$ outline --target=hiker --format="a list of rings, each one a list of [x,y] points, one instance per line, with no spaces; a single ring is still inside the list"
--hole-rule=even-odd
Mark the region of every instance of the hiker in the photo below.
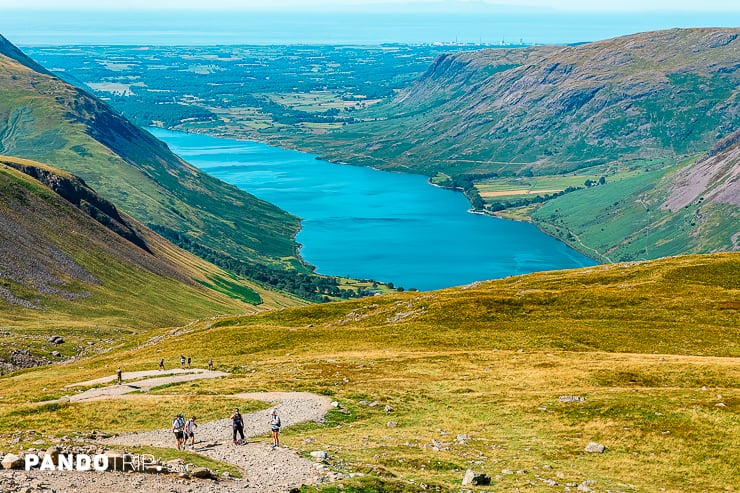
[[[188,438],[192,439],[191,440],[191,447],[194,447],[194,429],[198,426],[196,422],[196,416],[192,416],[185,425],[185,444]]]
[[[164,358],[161,358],[159,364],[159,370],[163,370],[165,369],[164,362]]]
[[[233,444],[242,443],[246,443],[245,441],[243,427],[243,419],[240,413],[238,408],[236,408],[230,419],[232,420],[233,436]],[[237,442],[237,432],[241,438],[241,442]]]
[[[191,357],[188,357],[187,360],[187,368],[190,369],[191,367]]]
[[[117,384],[120,385],[122,384],[122,371],[120,367],[118,367],[116,371],[117,379]]]
[[[281,425],[281,420],[277,413],[276,409],[273,409],[271,413],[270,424],[272,433],[273,441],[272,449],[279,447],[279,433]]]
[[[208,370],[211,371],[213,370],[213,363],[212,359],[209,359],[208,362]]]
[[[175,436],[177,443],[177,449],[180,450],[184,449],[185,441],[184,426],[185,428],[184,415],[181,413],[174,418],[172,426],[172,430]]]
[[[181,368],[184,369],[185,367],[185,362],[186,360],[184,355],[181,355],[180,358]]]

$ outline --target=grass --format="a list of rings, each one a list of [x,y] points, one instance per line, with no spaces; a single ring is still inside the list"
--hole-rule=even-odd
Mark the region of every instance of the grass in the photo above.
[[[718,254],[514,277],[466,288],[426,293],[397,293],[374,298],[288,309],[254,316],[230,317],[192,325],[174,336],[163,330],[154,344],[138,344],[63,366],[41,368],[0,378],[0,444],[10,447],[14,429],[42,429],[50,435],[96,428],[102,432],[156,428],[185,403],[204,421],[233,405],[228,395],[248,391],[309,391],[331,396],[349,413],[330,411],[325,424],[307,424],[284,430],[281,442],[305,454],[316,449],[330,453],[330,467],[355,476],[340,483],[344,491],[418,491],[424,487],[456,490],[467,467],[493,475],[495,491],[552,491],[542,480],[556,480],[561,487],[594,481],[590,488],[600,491],[731,491],[740,481],[734,462],[736,437],[740,432],[740,351],[737,274],[740,270],[739,254]],[[155,368],[161,356],[173,362],[184,346],[201,360],[213,357],[216,368],[234,372],[229,378],[186,383],[160,390],[160,394],[68,407],[24,403],[40,393],[57,394],[65,384],[110,374],[117,365],[125,364],[125,371]],[[583,448],[592,440],[607,446],[605,454],[586,454]],[[311,487],[305,491],[338,491],[339,484]],[[584,402],[560,403],[563,394],[584,397]],[[43,411],[37,418],[28,414],[39,406]],[[396,314],[414,312],[395,322]]]

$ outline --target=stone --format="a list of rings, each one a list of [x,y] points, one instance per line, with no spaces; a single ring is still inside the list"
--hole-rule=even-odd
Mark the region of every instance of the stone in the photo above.
[[[456,437],[456,441],[460,444],[465,445],[471,438],[469,435],[465,434],[458,434]]]
[[[332,407],[337,409],[341,409],[341,405],[337,402],[339,401],[334,401],[330,403]]]
[[[13,453],[9,453],[4,456],[2,462],[3,469],[20,469],[24,468],[25,464],[24,458]]]
[[[491,484],[491,477],[484,473],[476,472],[471,469],[468,469],[465,474],[462,480],[462,485],[467,486],[472,485],[483,486]]]
[[[213,477],[213,474],[211,470],[207,468],[203,467],[199,467],[194,469],[190,473],[192,477],[203,479],[209,479]]]
[[[387,423],[387,427],[390,428],[397,428],[398,426],[398,422],[394,421],[390,421]]]
[[[103,453],[108,459],[108,464],[107,471],[124,471],[124,465],[127,461],[130,465],[133,458],[127,456],[123,452],[114,450],[110,450]]]
[[[568,403],[583,402],[587,401],[585,397],[570,395],[564,395],[558,397],[558,401],[564,403]]]
[[[590,453],[602,453],[604,452],[606,448],[604,445],[594,442],[589,442],[585,448],[585,452]]]
[[[387,405],[385,406],[384,407],[384,411],[387,413],[393,413],[395,409],[388,405]]]
[[[44,455],[46,456],[50,456],[52,461],[56,466],[58,463],[58,459],[59,455],[61,452],[61,448],[57,446],[50,446],[46,451]]]
[[[61,357],[61,353],[58,351],[53,351],[50,353],[52,357]]]
[[[310,456],[313,458],[317,460],[323,461],[327,460],[329,456],[327,452],[323,451],[319,450],[321,451],[314,451],[310,452]]]

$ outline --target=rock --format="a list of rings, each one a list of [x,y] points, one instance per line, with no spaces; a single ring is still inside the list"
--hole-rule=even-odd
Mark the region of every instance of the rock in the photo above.
[[[325,451],[312,451],[311,453],[310,451],[310,456],[316,460],[325,461],[327,460],[329,456],[327,452]]]
[[[203,479],[209,479],[213,477],[213,474],[211,470],[207,468],[203,467],[199,467],[194,469],[190,473],[192,477]]]
[[[25,462],[24,458],[13,453],[9,453],[4,456],[2,462],[3,469],[20,469],[24,468]]]
[[[510,470],[506,469],[503,469],[501,472],[501,474],[506,475],[510,475],[514,474],[514,472]]]
[[[585,448],[585,452],[590,453],[602,453],[604,452],[606,448],[604,445],[594,442],[589,442]]]
[[[558,401],[564,403],[568,403],[583,402],[587,401],[585,397],[570,395],[564,395],[558,397]]]
[[[330,404],[333,408],[340,409],[341,409],[341,405],[337,402],[339,401],[334,401]]]
[[[48,339],[48,343],[49,342],[56,345],[62,344],[65,342],[63,338],[60,336],[54,335],[56,336],[52,336]]]
[[[52,357],[61,357],[61,353],[58,351],[53,351],[50,353]]]
[[[59,455],[61,452],[61,448],[57,446],[50,446],[46,451],[44,455],[46,456],[50,456],[52,461],[56,466],[58,463],[58,459]]]
[[[393,413],[395,409],[388,405],[387,405],[385,406],[384,407],[384,411],[387,413]]]
[[[460,444],[465,445],[471,438],[469,435],[465,434],[458,434],[456,437],[456,441]]]
[[[478,472],[473,471],[472,469],[468,469],[465,474],[462,481],[462,485],[477,485],[481,486],[490,485],[491,481],[491,477],[486,474]]]
[[[114,450],[110,450],[103,453],[108,459],[108,464],[107,471],[124,471],[124,463],[127,462],[131,464],[132,460],[131,456],[127,458],[123,452]]]
[[[387,424],[387,427],[390,428],[394,428],[398,427],[398,422],[393,421],[389,421]]]

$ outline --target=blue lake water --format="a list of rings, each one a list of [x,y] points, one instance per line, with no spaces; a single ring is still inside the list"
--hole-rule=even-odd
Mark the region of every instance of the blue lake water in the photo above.
[[[466,284],[470,282],[538,271],[589,266],[597,263],[540,231],[531,224],[468,213],[469,203],[462,193],[430,186],[424,176],[379,171],[367,168],[335,164],[316,159],[315,155],[273,147],[265,144],[155,129],[149,129],[153,134],[168,144],[173,151],[202,170],[302,218],[302,228],[296,240],[303,245],[300,253],[306,261],[316,266],[318,273],[391,282],[398,286],[428,290]]]

